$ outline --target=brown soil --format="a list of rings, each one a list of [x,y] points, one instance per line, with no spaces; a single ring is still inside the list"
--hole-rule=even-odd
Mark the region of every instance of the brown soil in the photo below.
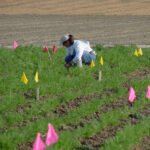
[[[31,107],[32,107],[30,103],[28,103],[24,106],[19,106],[16,108],[16,112],[19,112],[17,113],[22,112],[26,112],[27,109],[31,109]]]
[[[141,145],[139,145],[132,150],[148,150],[146,149]]]
[[[97,148],[104,145],[106,139],[110,138],[115,135],[117,134],[115,133],[123,128],[123,126],[121,125],[118,126],[107,126],[107,128],[106,128],[102,131],[97,133],[93,136],[89,138],[83,139],[81,140],[81,144],[88,146],[90,148],[98,149]]]
[[[1,0],[0,5],[0,14],[7,14],[11,15],[24,14],[29,14],[33,15],[34,14],[38,15],[59,14],[68,15],[66,14],[73,15],[150,15],[150,4],[149,0],[133,0],[135,1],[129,0],[99,0],[75,0],[77,1],[69,0],[50,0],[52,1],[47,0],[41,1],[43,0],[21,0],[23,1],[17,0],[10,0],[4,1],[6,0]]]
[[[33,117],[28,120],[24,120],[20,123],[19,124],[15,124],[11,125],[11,128],[23,128],[21,127],[25,126],[31,122],[35,122],[39,119],[37,117]],[[1,134],[2,133],[4,133],[8,131],[9,127],[10,126],[6,126],[0,129]]]
[[[73,124],[63,125],[58,129],[60,133],[62,133],[67,130],[70,129],[68,130],[73,130],[78,128],[79,127],[84,127],[84,125],[92,119],[100,120],[98,119],[100,119],[100,115],[103,113],[105,113],[111,110],[117,109],[121,108],[125,106],[126,103],[127,105],[127,101],[126,99],[128,98],[124,97],[121,97],[123,98],[120,98],[116,100],[111,103],[105,104],[104,105],[100,107],[100,111],[96,112],[92,115],[88,116],[84,116],[82,121],[78,122],[79,123]]]
[[[107,45],[116,44],[122,45],[129,44],[137,44],[142,45],[144,44],[149,45],[150,34],[149,30],[150,22],[150,16],[126,16],[106,15],[108,16],[100,15],[77,15],[73,16],[59,15],[48,15],[44,16],[38,15],[15,15],[11,16],[7,15],[0,15],[0,43],[4,46],[11,46],[15,39],[19,45],[50,46],[56,45],[58,48],[60,41],[60,36],[65,33],[72,33],[76,39],[86,40],[90,41],[91,45],[94,46],[97,44]],[[10,8],[11,12],[12,14],[12,10]]]
[[[144,116],[148,117],[150,114],[150,105],[145,106],[142,110],[141,108],[140,113]]]
[[[30,99],[28,100],[35,99],[34,92],[32,91],[28,92],[22,94],[25,99]]]
[[[89,138],[86,138],[81,140],[81,144],[88,146],[89,148],[93,148],[96,149],[104,145],[105,141],[110,138],[111,138],[116,135],[116,134],[119,130],[123,129],[126,124],[129,123],[133,124],[134,125],[138,122],[139,122],[138,120],[130,116],[125,120],[124,120],[122,124],[115,126],[108,126],[101,131],[97,133],[93,136]]]
[[[32,150],[33,144],[32,142],[27,142],[25,143],[19,144],[18,146],[18,150]]]
[[[108,96],[112,94],[113,93],[115,92],[112,90],[108,90],[103,93],[105,94],[99,93],[101,94],[96,94],[84,96],[77,97],[77,98],[73,100],[69,100],[71,101],[64,103],[66,104],[60,105],[52,112],[55,114],[59,116],[66,115],[68,110],[73,109],[78,107],[82,104],[87,102],[93,99],[93,98],[95,99],[99,99],[104,95]]]
[[[111,110],[122,108],[126,103],[127,105],[127,99],[128,101],[127,96],[124,97],[120,98],[119,98],[113,102],[111,103],[109,103],[101,107],[101,112],[105,113],[109,111],[107,110],[113,109]]]
[[[101,131],[97,133],[91,137],[89,138],[85,138],[81,140],[81,144],[88,146],[90,148],[98,149],[96,148],[103,146],[106,140],[116,135],[117,132],[125,127],[125,125],[129,124],[129,123],[133,125],[135,125],[140,122],[139,118],[135,115],[137,114],[130,114],[127,119],[121,120],[120,120],[121,122],[122,123],[117,126],[108,126]],[[150,114],[150,106],[148,106],[150,105],[146,106],[139,111],[138,112],[145,117],[149,116]],[[150,138],[148,141],[149,142]]]
[[[65,109],[67,106],[68,108],[69,109],[78,107],[83,103],[81,102],[86,102],[90,100],[92,99],[90,98],[98,98],[102,95],[90,95],[86,96],[81,97],[83,96],[79,97],[81,98],[76,98],[74,101],[68,102],[67,101]],[[37,117],[33,117],[27,120],[25,120],[18,124],[14,124],[10,126],[13,128],[23,128],[21,127],[25,126],[31,122],[36,122],[39,118],[40,116],[41,118],[44,117],[42,118],[46,117],[50,117],[52,113],[50,112],[46,112],[48,113],[45,113]],[[29,104],[26,106],[20,106],[15,110],[18,112],[22,112],[20,111],[26,112],[26,109],[31,108],[31,105]],[[9,128],[10,127],[6,126],[2,128],[1,127],[0,131],[4,133],[5,131],[6,133]],[[113,94],[113,90],[108,90],[110,91],[106,91],[105,93],[108,97],[112,92]],[[63,110],[56,108],[60,111],[57,112],[61,112]],[[67,109],[66,109],[62,112],[66,112],[65,111],[67,112]],[[75,105],[74,107],[74,102],[75,100]],[[59,108],[62,108],[62,105],[60,105],[61,107]],[[61,113],[59,114],[62,115]],[[84,99],[85,98],[87,99]],[[82,100],[84,101],[81,101]],[[55,111],[54,112],[55,114]],[[64,116],[64,113],[63,114]]]
[[[29,91],[31,92],[27,92],[22,94],[25,99],[29,100],[36,99],[36,97],[33,91]],[[57,96],[61,96],[59,95],[54,95],[50,94],[45,96],[40,96],[39,101],[43,101],[48,99],[49,98],[53,98]]]
[[[133,148],[133,150],[150,150],[150,136],[149,136],[142,138],[141,143],[141,144]]]
[[[143,78],[144,76],[144,78],[148,76],[150,73],[150,66],[145,67],[140,69],[138,69],[132,72],[128,75],[125,77],[129,80],[131,80],[137,78]]]
[[[128,87],[129,89],[130,85],[130,82],[135,79],[138,79],[139,77],[140,80],[147,77],[149,74],[150,76],[150,66],[146,67],[143,68],[139,69],[138,69],[132,72],[128,75],[125,76],[127,80],[128,81],[124,83],[123,86],[124,87]]]

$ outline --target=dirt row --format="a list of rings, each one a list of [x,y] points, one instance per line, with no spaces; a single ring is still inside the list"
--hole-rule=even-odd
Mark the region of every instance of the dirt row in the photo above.
[[[83,117],[83,123],[82,121],[74,125],[63,126],[63,125],[58,129],[60,133],[61,133],[68,129],[75,129],[79,126],[84,127],[84,122],[89,121],[89,120],[94,118],[98,119],[99,118],[101,113],[105,113],[112,109],[112,110],[120,108],[124,106],[127,101],[124,100],[128,98],[126,97],[125,97],[117,100],[112,103],[104,105],[101,107],[100,112],[95,112],[93,116],[87,116]],[[85,98],[85,102],[89,101],[92,98],[97,98],[99,99],[102,95],[101,94],[97,95],[92,95],[88,96],[80,97],[72,101],[66,103],[65,105],[61,105],[52,112],[59,116],[66,115],[68,109],[76,108],[80,106],[82,103],[80,102],[84,101],[84,97]],[[13,125],[12,127],[16,127],[20,128],[27,125],[27,124],[31,122],[35,122],[40,118],[37,118],[33,117],[26,121],[26,120],[21,123],[17,125]],[[110,96],[113,92],[111,89],[110,91],[106,91],[105,95]],[[0,131],[6,132],[9,129],[7,127]],[[147,73],[145,73],[142,75],[143,77],[147,75]],[[49,113],[46,115],[50,117],[50,114]],[[136,72],[140,72],[142,71],[137,71],[136,69]],[[138,73],[135,75],[138,76]],[[23,144],[24,146],[23,142],[20,146]],[[135,78],[134,75],[133,78]],[[130,73],[133,74],[135,73]],[[130,78],[132,79],[131,76]],[[60,112],[62,112],[63,110],[63,113]],[[45,113],[44,116],[45,118]],[[64,110],[63,109],[64,107]]]
[[[106,140],[110,139],[111,138],[116,135],[117,132],[123,129],[126,125],[130,124],[135,125],[140,122],[140,118],[135,114],[140,113],[141,116],[148,117],[150,114],[150,105],[148,105],[146,106],[140,110],[138,111],[134,114],[130,114],[127,119],[121,120],[119,125],[115,126],[108,126],[101,131],[96,133],[96,134],[89,138],[85,138],[80,140],[81,144],[88,146],[90,148],[97,149],[103,146],[104,146]],[[82,150],[79,148],[77,148],[77,150]]]
[[[144,78],[145,78],[150,75],[150,66],[145,67],[140,69],[135,70],[135,71],[130,73],[129,75],[125,75],[125,78],[128,80],[124,83],[123,84],[124,89],[125,88],[129,88],[130,86],[131,81],[138,78],[141,80]]]
[[[90,95],[78,97],[74,100],[70,101],[65,104],[61,105],[54,110],[53,113],[59,116],[64,115],[67,113],[67,110],[78,107],[79,106],[80,106],[83,101],[88,101],[93,98],[97,98],[103,96],[100,94],[98,95]],[[130,81],[131,83],[132,79],[136,79],[139,78],[141,81],[144,77],[145,79],[149,74],[150,76],[150,66],[147,66],[147,67],[135,70],[136,71],[132,72],[128,75],[124,75],[124,76],[127,80],[124,84],[123,82],[123,87],[125,88],[129,88],[130,86]],[[28,109],[31,109],[32,106],[31,106],[30,102],[27,102],[23,107],[22,105],[17,107],[15,111],[18,112],[22,112],[26,113],[27,108]],[[40,104],[43,101],[47,100],[49,98],[59,97],[62,95],[49,95],[51,94],[45,96],[41,96],[39,102],[40,100]],[[33,98],[33,94],[35,94],[31,91],[32,92],[24,93],[22,95],[25,99],[29,100]],[[112,93],[114,93],[114,91],[113,90],[109,90],[104,93],[108,96]]]
[[[89,147],[89,148],[93,148],[95,149],[104,145],[105,141],[110,138],[116,135],[117,132],[122,129],[128,124],[131,123],[129,124],[135,125],[140,122],[140,120],[139,113],[141,116],[148,117],[150,114],[150,105],[147,105],[133,114],[129,114],[128,118],[119,121],[122,123],[117,126],[108,126],[103,130],[102,131],[97,133],[93,136],[89,138],[87,138],[81,139],[80,143]],[[95,112],[94,114],[89,117],[84,116],[83,121],[82,121],[76,124],[72,125],[71,124],[67,126],[62,125],[58,130],[59,132],[57,133],[61,134],[65,131],[68,130],[72,131],[78,128],[79,126],[83,128],[85,124],[89,122],[91,119],[95,119],[99,120],[100,116],[100,112]],[[18,149],[21,150],[31,150],[33,145],[33,142],[26,142],[18,145]],[[113,110],[115,109],[119,109],[123,107],[125,102],[123,100],[122,102],[124,103],[118,105],[114,105],[117,107],[109,108]],[[82,150],[82,148],[75,148],[78,150]],[[103,111],[105,107],[103,107],[102,111]],[[45,135],[43,138],[44,141],[45,137]],[[138,116],[137,114],[138,112]]]
[[[140,141],[141,144],[140,144],[132,149],[135,150],[150,150],[150,134],[149,136],[142,138]]]
[[[71,100],[63,105],[61,105],[54,110],[52,111],[54,112],[48,112],[41,115],[37,117],[33,117],[27,120],[25,120],[18,124],[15,124],[11,125],[11,128],[23,128],[21,127],[25,126],[31,122],[35,122],[40,118],[50,117],[52,114],[52,113],[59,116],[60,117],[64,115],[67,115],[67,111],[78,107],[84,103],[88,103],[87,102],[92,100],[92,98],[99,99],[104,95],[109,96],[113,93],[115,92],[112,90],[108,90],[107,92],[106,90],[104,94],[99,93],[101,94],[96,94],[84,96],[77,97],[76,99],[72,100]],[[25,106],[21,106],[17,107],[16,112],[24,111],[22,112],[26,113],[26,109],[31,109],[31,105],[29,104]],[[9,128],[9,126],[6,126],[2,128],[0,130],[2,132],[7,132],[7,131]]]
[[[96,94],[84,96],[78,97],[75,99],[70,101],[65,104],[58,106],[53,112],[55,115],[60,116],[66,115],[68,110],[76,108],[80,106],[83,102],[87,102],[91,100],[93,98],[100,99],[102,96],[101,92],[100,94],[96,95]],[[126,75],[127,80],[126,84],[125,82],[126,87],[129,87],[129,84],[131,80],[137,78],[141,77],[140,78],[147,76],[149,73],[150,75],[149,69],[150,67],[144,67],[146,68],[138,69],[131,73],[127,76]],[[100,112],[107,112],[110,108],[113,109],[113,108],[115,109],[125,104],[121,103],[126,101],[124,100],[128,98],[127,97],[125,98],[121,98],[117,100],[112,103],[107,104],[102,106],[100,110]],[[25,126],[31,122],[36,122],[39,118],[44,117],[49,117],[51,116],[51,112],[48,112],[38,117],[33,117],[27,120],[22,121],[21,123],[12,125],[11,127],[16,128],[14,127],[20,128],[24,126]],[[26,113],[26,109],[31,109],[31,106],[29,102],[26,106],[21,106],[17,107],[16,112],[22,112]],[[115,92],[112,90],[107,90],[109,91],[104,91],[106,92],[102,95],[110,96],[110,95]],[[33,96],[32,95],[30,91],[27,95],[27,93],[23,94],[25,98],[29,98]],[[5,132],[10,128],[6,126],[2,128],[1,127],[1,132]],[[95,115],[99,116],[99,112],[95,112]],[[63,127],[61,127],[60,130],[62,133],[61,129],[62,130],[65,128]],[[41,100],[42,100],[46,99],[42,97]],[[72,126],[78,126],[76,125],[69,125]],[[69,127],[65,127],[66,130],[66,128],[71,128]],[[87,117],[86,115],[85,118]],[[47,95],[46,97],[48,97]]]
[[[68,130],[73,131],[73,130],[78,128],[80,125],[80,127],[84,127],[85,125],[86,124],[92,120],[93,119],[99,120],[100,119],[100,115],[104,113],[106,113],[110,111],[114,111],[112,110],[123,108],[127,103],[127,96],[124,97],[120,98],[119,98],[116,100],[110,103],[102,105],[99,110],[100,111],[96,111],[95,113],[88,116],[86,116],[82,117],[82,121],[79,122],[75,124],[62,125],[58,130],[61,134],[65,131]]]
[[[102,96],[109,96],[115,92],[114,90],[108,90],[104,91],[104,93],[90,95],[78,97],[76,99],[69,101],[66,103],[62,105],[59,105],[53,112],[54,114],[59,116],[60,117],[64,115],[66,115],[68,110],[74,109],[80,106],[82,105],[80,104],[87,103],[89,101],[91,101],[93,99],[101,99]]]

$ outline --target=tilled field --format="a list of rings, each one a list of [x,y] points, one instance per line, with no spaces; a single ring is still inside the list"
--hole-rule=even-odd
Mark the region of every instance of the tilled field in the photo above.
[[[92,45],[99,44],[109,45],[114,44],[130,44],[149,45],[150,43],[149,38],[150,40],[150,16],[84,16],[78,15],[80,16],[72,16],[48,15],[44,16],[36,15],[18,15],[12,16],[4,15],[0,15],[0,43],[4,46],[8,46],[12,45],[13,41],[15,40],[21,45],[26,45],[45,46],[43,45],[51,46],[55,45],[59,46],[59,41],[62,34],[66,33],[70,33],[74,35],[78,39],[89,40]]]
[[[55,45],[59,46],[59,40],[61,35],[65,33],[72,33],[77,39],[88,40],[90,41],[92,45],[99,44],[109,45],[122,44],[129,44],[150,45],[149,38],[150,40],[150,32],[149,28],[150,24],[150,5],[149,0],[137,0],[133,1],[127,0],[109,0],[103,1],[93,0],[79,0],[75,1],[63,0],[51,0],[53,1],[45,0],[46,1],[38,0],[39,1],[31,0],[13,0],[15,1],[7,0],[9,1],[2,0],[0,3],[0,43],[4,46],[10,46],[15,39],[20,45],[33,45],[37,46],[44,45],[51,46]]]

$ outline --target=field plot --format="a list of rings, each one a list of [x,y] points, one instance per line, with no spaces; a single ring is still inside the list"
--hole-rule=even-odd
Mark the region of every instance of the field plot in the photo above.
[[[49,60],[48,53],[43,53],[43,47],[22,47],[20,46],[14,50],[4,48],[0,48],[0,133],[0,150],[31,150],[38,131],[41,133],[43,141],[45,141],[48,123],[52,123],[59,136],[59,141],[46,149],[49,150],[123,150],[121,149],[130,150],[146,149],[146,148],[150,147],[150,101],[146,97],[147,86],[150,85],[150,49],[143,49],[143,55],[135,56],[133,50],[138,49],[135,44],[127,47],[123,46],[118,46],[111,48],[105,48],[100,45],[98,45],[92,48],[97,52],[97,59],[95,63],[95,67],[85,66],[82,68],[71,68],[67,70],[63,67],[64,62],[65,52],[64,48],[60,48],[54,53],[52,53],[52,49],[49,50],[53,60]],[[128,95],[130,86],[134,88],[137,97],[132,107],[128,104]],[[28,79],[28,84],[21,83],[21,76],[24,71]],[[36,88],[40,87],[40,98],[38,102],[36,99]],[[37,84],[34,80],[34,75],[37,70],[39,74],[39,81]],[[100,56],[102,56],[104,60],[104,66],[101,66],[99,62]],[[98,74],[101,69],[102,73],[102,81],[98,81]]]

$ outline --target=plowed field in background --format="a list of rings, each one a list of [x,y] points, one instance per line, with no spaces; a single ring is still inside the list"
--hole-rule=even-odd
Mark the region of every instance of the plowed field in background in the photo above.
[[[0,0],[0,43],[5,46],[6,45],[11,45],[14,40],[18,41],[22,45],[46,45],[51,46],[55,44],[58,45],[60,36],[65,33],[70,33],[74,34],[77,38],[90,41],[92,45],[97,44],[132,44],[130,43],[139,44],[150,44],[149,40],[150,38],[150,0],[134,0],[136,1],[128,0],[63,0],[10,0]]]
[[[90,14],[99,15],[150,15],[150,1],[148,0],[97,0],[43,0],[15,0],[1,0],[0,5],[0,14],[11,14],[9,15],[16,14],[39,14],[43,15],[54,14],[60,14],[67,15],[65,14],[76,15],[92,15]]]

